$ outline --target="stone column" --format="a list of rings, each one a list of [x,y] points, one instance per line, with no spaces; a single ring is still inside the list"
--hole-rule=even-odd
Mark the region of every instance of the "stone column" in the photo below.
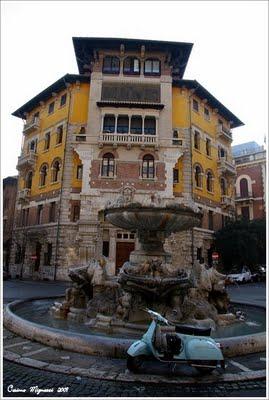
[[[164,158],[166,173],[166,184],[165,197],[171,198],[175,197],[173,195],[173,169],[178,159],[184,154],[178,150],[178,149],[173,148],[169,148],[171,149],[167,149],[164,153]]]
[[[112,275],[115,275],[116,271],[116,266],[115,268],[116,262],[116,237],[117,229],[112,228],[110,229],[109,230],[109,260],[112,265],[112,263],[114,264],[113,271],[111,267],[111,271],[110,271]]]
[[[115,129],[114,133],[116,134],[117,133],[118,119],[118,114],[114,114],[115,116]]]
[[[92,148],[85,150],[78,147],[74,149],[78,154],[82,162],[83,166],[82,187],[81,194],[91,194],[91,190],[95,190],[90,188],[90,177],[91,163],[93,159],[94,155],[94,149]]]
[[[102,134],[104,130],[104,119],[105,115],[103,114],[101,114],[101,130],[100,134]]]
[[[132,115],[128,114],[128,134],[132,133],[131,132],[131,119]]]
[[[156,121],[155,129],[155,133],[156,137],[159,137],[159,117],[155,117],[155,123]]]
[[[192,190],[193,192],[192,181],[193,177],[192,176],[192,159],[191,155],[192,149],[192,142],[191,137],[192,133],[191,129],[184,129],[184,146],[185,150],[183,160],[183,194],[184,198],[188,201],[191,201],[192,197]]]

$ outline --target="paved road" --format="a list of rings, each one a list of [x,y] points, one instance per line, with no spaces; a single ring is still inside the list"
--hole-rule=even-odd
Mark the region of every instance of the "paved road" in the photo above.
[[[13,280],[10,279],[3,282],[3,297],[5,303],[15,300],[19,299],[23,299],[31,297],[46,296],[55,296],[59,295],[64,294],[66,288],[70,286],[72,282],[64,282],[42,281]]]
[[[236,301],[240,302],[240,301],[253,304],[253,305],[266,306],[266,285],[265,281],[260,283],[254,283],[237,285],[230,285],[228,288],[228,292],[230,297],[232,301]]]
[[[30,391],[31,387],[36,386],[40,389],[53,389],[53,392],[40,394],[39,396],[50,397],[98,397],[174,397],[244,397],[265,397],[266,393],[266,385],[265,381],[238,382],[228,383],[201,384],[176,386],[166,385],[157,385],[123,382],[110,382],[98,379],[93,379],[77,376],[70,376],[51,372],[43,371],[15,364],[10,362],[4,361],[4,396],[14,396],[14,393],[8,391],[11,387],[26,390],[24,393],[16,393],[15,396],[21,397],[25,397],[29,396],[38,397],[36,393]],[[58,388],[67,388],[65,392],[57,393]]]
[[[3,282],[4,296],[4,301],[7,302],[14,300],[37,296],[54,296],[63,294],[66,288],[70,286],[72,282],[36,281],[8,280]],[[231,299],[235,301],[250,302],[254,304],[265,306],[266,304],[266,284],[262,282],[263,283],[255,283],[239,285],[232,285],[227,288]]]

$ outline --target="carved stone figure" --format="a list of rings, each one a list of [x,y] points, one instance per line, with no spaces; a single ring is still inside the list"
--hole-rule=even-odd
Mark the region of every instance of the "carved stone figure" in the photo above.
[[[58,302],[55,302],[53,306],[51,308],[51,312],[55,318],[64,319],[67,317],[69,312],[70,312],[70,308],[74,308],[81,309],[86,308],[86,304],[88,299],[84,292],[79,287],[77,283],[76,283],[71,287],[66,289],[65,295],[65,299],[62,303]]]
[[[128,320],[129,314],[131,307],[131,302],[132,296],[131,294],[127,292],[123,292],[123,294],[118,300],[118,306],[116,312],[116,317],[123,320],[124,321]]]

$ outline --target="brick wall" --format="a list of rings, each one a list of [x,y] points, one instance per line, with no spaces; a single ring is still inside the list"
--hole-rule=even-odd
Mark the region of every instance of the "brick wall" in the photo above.
[[[135,189],[142,190],[152,190],[165,191],[165,164],[157,162],[156,165],[156,176],[157,180],[143,179],[140,178],[140,173],[141,163],[137,162],[117,162],[116,167],[116,178],[111,178],[99,177],[100,171],[101,161],[95,159],[92,163],[90,181],[91,179],[91,187],[95,188],[106,189],[118,189],[122,187],[122,183],[132,183]]]
[[[237,177],[239,177],[242,175],[248,175],[251,179],[251,180],[256,182],[252,184],[252,188],[253,196],[256,197],[263,197],[264,193],[263,192],[263,183],[262,178],[261,165],[260,164],[256,165],[241,167],[237,167]]]
[[[57,221],[58,209],[58,204],[56,201],[55,212],[55,221],[50,221],[50,211],[51,203],[47,203],[43,204],[43,206],[40,224],[47,224],[51,222],[55,222]],[[32,207],[26,208],[24,209],[29,209],[28,221],[27,226],[36,225],[37,223],[37,211],[38,207],[37,205]],[[16,226],[19,226],[18,227],[22,226],[22,217],[23,209],[17,211],[16,216]]]
[[[3,240],[4,242],[10,238],[12,234],[13,225],[14,221],[14,215],[16,198],[17,190],[17,179],[15,178],[7,178],[3,180],[3,218],[5,222],[4,224],[3,235]]]
[[[263,198],[264,194],[262,170],[262,163],[257,164],[242,166],[237,166],[237,178],[241,179],[239,177],[245,175],[249,176],[252,182],[252,195],[254,200],[251,204],[239,202],[237,204],[237,210],[239,210],[239,215],[241,206],[248,206],[253,208],[253,219],[265,218],[265,206]]]
[[[255,200],[253,204],[253,217],[254,219],[258,219],[265,218],[265,210],[263,200]]]

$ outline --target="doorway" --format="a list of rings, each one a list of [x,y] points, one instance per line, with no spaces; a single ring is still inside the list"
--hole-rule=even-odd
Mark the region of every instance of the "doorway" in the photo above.
[[[41,251],[42,246],[40,242],[36,242],[36,257],[35,261],[34,270],[37,271],[39,270],[40,263],[40,259]]]
[[[214,251],[214,247],[212,245],[207,251],[208,262],[208,266],[211,267],[212,267],[213,263],[212,255]]]
[[[118,274],[119,270],[125,262],[129,260],[130,253],[135,249],[135,243],[133,242],[117,242],[116,247],[116,274]]]

